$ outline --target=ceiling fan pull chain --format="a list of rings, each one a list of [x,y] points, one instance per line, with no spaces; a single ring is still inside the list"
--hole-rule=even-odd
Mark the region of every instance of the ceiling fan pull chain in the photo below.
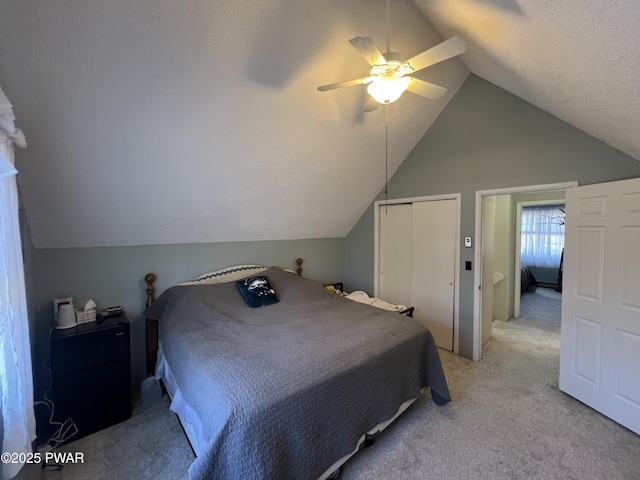
[[[385,103],[385,187],[384,191],[385,195],[385,215],[388,210],[388,152],[388,126],[389,120],[388,122],[389,115],[388,113],[389,105]]]

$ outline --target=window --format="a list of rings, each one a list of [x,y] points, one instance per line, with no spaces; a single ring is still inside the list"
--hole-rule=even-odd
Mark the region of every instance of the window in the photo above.
[[[522,265],[538,267],[559,267],[564,244],[564,204],[552,205],[524,207],[522,211],[521,228],[521,261]]]

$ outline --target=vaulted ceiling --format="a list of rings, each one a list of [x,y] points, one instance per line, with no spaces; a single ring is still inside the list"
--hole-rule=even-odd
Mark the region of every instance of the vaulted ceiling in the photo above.
[[[345,236],[385,183],[385,108],[362,114],[366,94],[363,86],[317,93],[317,85],[364,76],[369,65],[347,41],[354,36],[371,36],[383,51],[386,43],[385,0],[291,0],[237,1],[185,0],[147,1],[25,2],[13,0],[0,2],[0,85],[14,105],[18,126],[24,130],[30,146],[17,154],[23,202],[35,247],[97,246],[333,237]],[[408,58],[456,34],[467,40],[468,53],[420,72],[419,77],[450,89],[444,98],[433,102],[408,93],[389,107],[389,138],[388,175],[393,173],[450,100],[470,71],[633,156],[640,159],[640,64],[638,60],[640,8],[634,0],[602,2],[570,0],[562,2],[531,0],[391,0],[390,47]]]
[[[640,4],[637,0],[559,0],[414,0],[416,5],[441,35],[460,34],[468,40],[468,52],[462,57],[465,65],[474,73],[635,158],[640,159],[640,72]]]

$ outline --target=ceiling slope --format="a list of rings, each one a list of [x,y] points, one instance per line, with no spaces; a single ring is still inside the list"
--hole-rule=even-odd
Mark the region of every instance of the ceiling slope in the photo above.
[[[278,0],[252,1],[168,0],[163,2],[91,1],[82,2],[3,2],[0,6],[0,82],[15,108],[17,123],[27,136],[28,149],[16,152],[23,200],[35,247],[76,247],[335,237],[345,236],[385,183],[385,108],[363,115],[364,86],[319,93],[316,86],[368,73],[368,64],[347,41],[354,36],[371,36],[383,50],[385,45],[385,1],[294,1]],[[457,58],[425,70],[421,78],[448,87],[448,95],[435,103],[409,93],[389,107],[389,176],[393,173],[463,82],[469,72]],[[391,47],[408,58],[443,41],[412,2],[392,0]]]
[[[512,93],[635,158],[640,159],[640,27],[640,3],[636,0],[615,0],[611,1],[579,0],[552,1],[528,0],[413,0],[442,36],[457,34],[467,39],[469,49],[461,59],[473,73]]]

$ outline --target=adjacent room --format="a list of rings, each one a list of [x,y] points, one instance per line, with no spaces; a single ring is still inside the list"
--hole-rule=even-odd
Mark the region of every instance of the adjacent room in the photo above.
[[[163,478],[215,479],[636,478],[640,463],[640,136],[639,4],[633,0],[600,3],[521,0],[362,0],[227,2],[208,0],[0,1],[0,391],[2,479]]]

